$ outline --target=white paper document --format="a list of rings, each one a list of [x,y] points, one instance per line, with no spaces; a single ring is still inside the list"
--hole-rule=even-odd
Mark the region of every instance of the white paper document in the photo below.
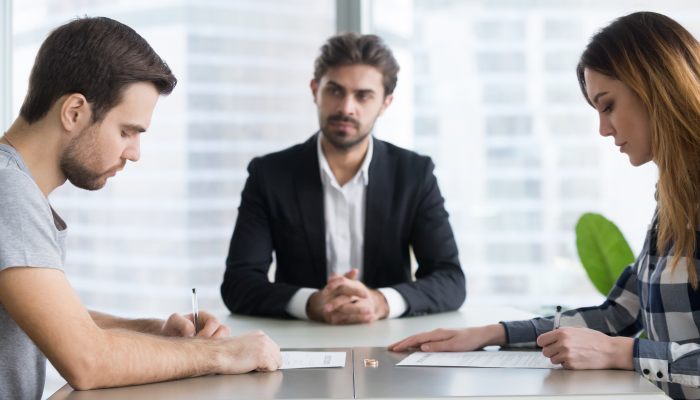
[[[443,352],[433,353],[417,352],[413,353],[396,365],[399,366],[433,366],[456,367],[497,368],[528,368],[551,369],[561,369],[561,366],[552,364],[549,359],[543,356],[541,352],[497,351],[477,351],[475,352]]]
[[[346,359],[346,352],[308,352],[282,351],[283,360],[282,365],[279,369],[290,369],[313,368],[325,368],[344,367]]]

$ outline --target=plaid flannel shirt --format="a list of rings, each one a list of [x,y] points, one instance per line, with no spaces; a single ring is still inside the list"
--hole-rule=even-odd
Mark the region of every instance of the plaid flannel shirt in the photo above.
[[[602,332],[610,336],[638,337],[643,329],[648,339],[635,339],[633,356],[636,371],[652,381],[673,399],[700,399],[700,290],[693,291],[687,275],[686,261],[683,257],[672,275],[670,265],[673,254],[673,247],[660,257],[657,252],[657,224],[656,213],[647,233],[643,249],[633,264],[627,266],[601,306],[581,308],[562,313],[561,326],[582,326]],[[552,317],[514,322],[502,322],[506,329],[507,342],[510,347],[536,347],[536,337],[553,329]],[[694,255],[696,270],[700,276],[700,245]],[[696,232],[696,236],[700,239],[700,234]]]

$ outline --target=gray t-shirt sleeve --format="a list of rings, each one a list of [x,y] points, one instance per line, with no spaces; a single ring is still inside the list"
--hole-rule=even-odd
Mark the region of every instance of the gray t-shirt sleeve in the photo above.
[[[63,250],[60,245],[60,236],[64,234],[55,227],[53,215],[49,203],[32,179],[21,171],[10,169],[0,169],[0,271],[12,267],[37,267],[63,269]]]

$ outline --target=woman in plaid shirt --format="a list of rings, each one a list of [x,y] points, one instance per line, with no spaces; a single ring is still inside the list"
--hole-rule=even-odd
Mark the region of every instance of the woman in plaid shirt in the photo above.
[[[537,318],[529,321],[509,322],[474,328],[439,330],[415,335],[388,347],[395,352],[419,345],[422,351],[469,351],[491,345],[521,347],[538,345],[551,362],[569,369],[619,369],[634,370],[653,381],[673,399],[700,399],[700,294],[697,269],[700,265],[700,246],[696,245],[696,231],[689,227],[700,224],[700,45],[688,31],[671,19],[658,13],[640,12],[619,18],[594,36],[582,55],[577,70],[578,79],[585,98],[600,114],[600,135],[613,137],[620,151],[627,154],[633,167],[652,161],[658,165],[657,206],[641,253],[633,264],[626,268],[602,305],[565,312],[561,319],[562,329],[554,330],[552,318]],[[643,330],[647,339],[637,338]]]

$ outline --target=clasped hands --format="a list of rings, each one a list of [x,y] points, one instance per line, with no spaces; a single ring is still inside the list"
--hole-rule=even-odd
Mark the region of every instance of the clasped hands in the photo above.
[[[367,324],[388,316],[389,312],[389,307],[385,297],[378,290],[367,288],[362,282],[355,280],[359,272],[356,268],[343,275],[335,273],[330,277],[326,286],[321,290],[311,295],[306,306],[306,312],[310,319],[335,325],[357,324],[362,323]]]

